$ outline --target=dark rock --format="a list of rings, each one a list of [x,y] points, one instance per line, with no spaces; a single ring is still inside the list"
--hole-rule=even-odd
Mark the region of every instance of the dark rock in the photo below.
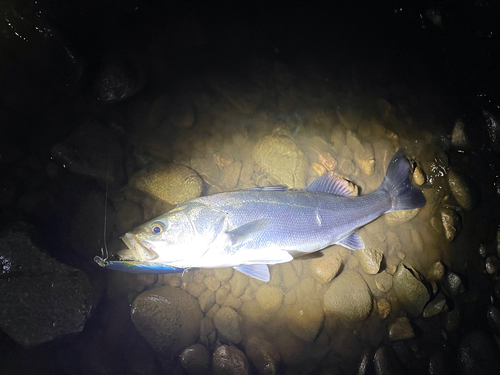
[[[491,305],[487,308],[486,312],[486,316],[488,324],[495,334],[500,335],[500,312],[495,306]]]
[[[250,337],[245,343],[245,350],[246,354],[257,370],[260,375],[273,375],[277,373],[279,364],[281,359],[279,352],[276,347],[267,341],[256,337]]]
[[[0,207],[7,207],[13,205],[15,201],[18,194],[16,186],[13,180],[8,176],[3,176],[0,180]]]
[[[493,374],[498,373],[498,369],[500,368],[500,361],[498,357],[498,351],[495,345],[495,343],[488,334],[480,330],[473,330],[462,338],[458,348],[458,365],[460,374],[465,375]]]
[[[249,375],[249,366],[248,361],[244,353],[235,347],[226,345],[221,345],[214,351],[213,356],[213,371],[214,375]]]
[[[115,58],[109,58],[103,62],[102,67],[95,84],[97,95],[97,99],[101,102],[108,104],[119,102],[130,97],[139,91],[143,85],[142,80],[138,72],[130,66],[128,66],[125,62]]]
[[[181,353],[180,358],[181,364],[188,374],[197,375],[201,375],[210,373],[210,363],[211,359],[208,351],[203,345],[199,344],[195,344],[188,347]]]
[[[119,135],[114,131],[101,125],[94,123],[86,123],[81,126],[79,130],[64,140],[54,146],[51,150],[51,156],[55,159],[59,161],[72,172],[97,179],[100,181],[107,181],[113,185],[119,185],[123,182],[124,176],[123,157],[120,143],[117,139]]]
[[[146,339],[155,350],[163,354],[175,354],[179,352],[184,348],[195,343],[198,339],[200,334],[200,323],[203,317],[197,300],[186,292],[180,289],[168,286],[164,286],[143,292],[135,300],[132,306],[131,316],[134,323],[139,331]]]
[[[375,370],[375,375],[401,375],[409,373],[404,367],[404,366],[398,359],[396,354],[393,349],[387,346],[381,346],[375,353],[373,359],[373,363]]]
[[[1,263],[0,294],[0,328],[18,343],[25,347],[31,347],[68,334],[78,333],[83,329],[84,325],[92,310],[95,300],[92,287],[86,275],[81,271],[58,262],[41,251],[32,242],[29,235],[21,231],[9,231],[0,236],[0,259]]]

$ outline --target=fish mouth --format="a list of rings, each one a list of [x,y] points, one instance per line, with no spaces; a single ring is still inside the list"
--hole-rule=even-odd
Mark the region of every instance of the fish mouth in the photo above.
[[[147,241],[143,241],[138,238],[134,235],[130,233],[126,233],[125,235],[121,237],[122,240],[125,244],[132,252],[136,256],[138,260],[146,260],[148,261],[153,260],[159,257],[159,255],[147,245]]]

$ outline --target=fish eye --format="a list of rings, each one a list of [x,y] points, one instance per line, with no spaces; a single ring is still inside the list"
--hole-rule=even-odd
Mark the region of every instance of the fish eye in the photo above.
[[[158,222],[156,222],[152,224],[150,228],[151,228],[151,232],[154,234],[161,234],[164,230],[164,225]]]

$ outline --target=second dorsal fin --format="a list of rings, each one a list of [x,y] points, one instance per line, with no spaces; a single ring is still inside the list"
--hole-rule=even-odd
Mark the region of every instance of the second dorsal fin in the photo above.
[[[337,174],[337,173],[331,171],[324,174],[318,178],[305,188],[305,190],[318,191],[336,195],[344,197],[353,197],[358,195],[358,189],[356,185]]]

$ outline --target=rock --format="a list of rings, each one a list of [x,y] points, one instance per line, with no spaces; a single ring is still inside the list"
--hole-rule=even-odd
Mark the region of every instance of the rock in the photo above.
[[[339,270],[342,264],[340,260],[336,257],[328,254],[323,254],[323,256],[319,258],[313,259],[310,264],[311,271],[316,280],[317,280],[321,283],[327,283],[331,281],[335,277]]]
[[[383,258],[383,254],[379,252],[372,248],[366,248],[355,251],[355,255],[358,259],[364,271],[368,274],[373,274],[371,275],[377,274],[380,269],[380,265]]]
[[[430,268],[428,272],[428,277],[427,277],[429,281],[438,281],[442,279],[444,277],[445,273],[445,269],[443,264],[440,261],[436,261]]]
[[[214,318],[213,317],[215,327],[218,331],[221,340],[228,343],[232,343],[237,344],[242,340],[242,335],[240,330],[240,326],[242,319],[240,315],[236,311],[231,308],[223,306],[216,312]]]
[[[211,360],[210,355],[206,347],[200,344],[194,344],[184,349],[180,356],[180,361],[181,365],[188,374],[197,375],[210,374],[210,364]]]
[[[465,209],[472,209],[472,202],[469,189],[464,180],[459,174],[450,169],[447,174],[448,184],[451,192],[457,203]]]
[[[250,337],[245,343],[245,352],[248,358],[254,365],[260,375],[275,375],[278,371],[278,366],[281,359],[278,349],[273,345],[267,341],[256,337]]]
[[[377,287],[381,292],[385,293],[389,291],[392,287],[393,283],[393,279],[391,275],[385,271],[382,271],[382,272],[376,275],[375,278],[375,283]]]
[[[370,176],[374,173],[375,161],[374,154],[372,146],[368,143],[362,143],[359,147],[354,150],[354,159],[356,164],[361,170],[365,175]]]
[[[164,354],[172,353],[176,354],[186,347],[193,344],[198,340],[200,332],[200,325],[203,315],[196,299],[183,290],[169,286],[162,286],[142,293],[136,298],[132,305],[131,316],[133,322],[141,334],[150,344],[157,351]]]
[[[200,342],[206,346],[212,348],[215,341],[216,333],[215,327],[211,318],[207,317],[206,317],[204,318],[203,318],[200,324]]]
[[[188,282],[186,288],[187,292],[193,296],[194,297],[198,297],[205,291],[206,287],[206,285],[204,283],[200,282]]]
[[[290,262],[282,264],[283,282],[283,283],[286,288],[290,288],[296,285],[300,282],[300,278],[297,274],[294,268]]]
[[[213,356],[213,371],[214,375],[249,375],[249,364],[247,359],[244,353],[235,347],[226,345],[221,345],[214,351]]]
[[[446,274],[446,278],[443,281],[443,285],[447,292],[452,296],[457,296],[465,292],[465,288],[461,279],[456,273],[450,271]]]
[[[137,172],[132,178],[129,185],[155,198],[172,205],[177,205],[192,199],[199,197],[202,191],[202,181],[198,175],[191,169],[185,166],[171,163],[167,164],[161,162],[157,162],[150,167]]]
[[[103,103],[110,104],[121,101],[130,97],[140,90],[143,85],[143,81],[137,71],[127,64],[127,63],[116,58],[106,58],[102,63],[101,68],[94,85],[98,100]]]
[[[493,331],[496,335],[500,335],[500,311],[495,306],[491,305],[489,305],[486,311],[486,314],[487,322],[489,326]]]
[[[385,214],[384,216],[386,223],[391,227],[397,226],[407,222],[414,218],[419,212],[421,208],[414,208],[416,209],[402,210],[395,211]]]
[[[391,375],[406,374],[407,372],[404,367],[404,366],[398,358],[395,352],[391,347],[387,346],[380,346],[376,351],[373,357],[373,364],[375,371],[375,375]]]
[[[339,167],[339,171],[342,176],[347,176],[347,177],[351,175],[355,172],[356,168],[356,167],[352,161],[352,160],[347,158],[343,158],[340,162]]]
[[[456,212],[451,209],[447,208],[443,208],[440,213],[441,217],[442,224],[445,232],[445,236],[448,242],[452,242],[456,236],[460,229],[460,218]]]
[[[429,300],[430,296],[427,288],[424,284],[425,279],[421,275],[420,273],[408,265],[401,264],[397,270],[393,277],[393,289],[396,296],[411,316],[414,317],[418,316],[422,311],[424,307]]]
[[[223,287],[219,289],[218,289],[215,295],[216,297],[216,302],[221,305],[224,304],[225,301],[230,292],[230,288],[226,286]]]
[[[460,374],[466,375],[487,374],[492,374],[497,373],[500,366],[500,361],[498,355],[498,351],[494,341],[490,337],[488,334],[480,330],[473,330],[463,337],[460,342],[457,355],[458,357],[458,367]]]
[[[207,287],[207,288],[213,292],[215,292],[219,289],[220,285],[220,281],[215,277],[211,276],[207,277],[203,280],[203,281]]]
[[[468,138],[465,131],[465,125],[462,120],[458,119],[457,121],[456,119],[451,135],[451,145],[456,148],[462,149],[463,148],[467,148],[468,146]]]
[[[443,293],[439,292],[432,301],[430,301],[424,309],[423,312],[423,317],[425,318],[429,318],[436,315],[440,314],[443,311],[447,311],[446,298]]]
[[[257,301],[262,309],[269,311],[276,311],[282,304],[284,292],[280,288],[272,286],[266,284],[259,287],[256,293],[256,297]]]
[[[60,162],[72,172],[100,180],[105,182],[106,180],[113,186],[117,186],[123,183],[124,175],[124,171],[122,151],[120,144],[117,139],[118,135],[111,129],[95,123],[84,123],[79,130],[51,148],[51,157]]]
[[[413,182],[417,185],[420,186],[424,184],[426,180],[426,178],[425,174],[419,165],[416,165],[413,171],[412,178],[413,178]]]
[[[232,294],[236,297],[240,297],[244,292],[248,285],[249,281],[249,280],[248,276],[238,272],[234,272],[233,277],[230,279],[229,284],[230,285]]]
[[[372,307],[372,298],[368,286],[361,276],[355,271],[347,270],[334,279],[324,296],[324,310],[326,314],[333,314],[347,321],[351,321],[362,320],[366,318],[370,312]]]
[[[316,172],[317,176],[321,176],[327,172],[326,168],[322,165],[317,163],[312,163],[312,165],[311,165],[315,172]]]
[[[391,309],[391,304],[388,299],[383,298],[377,301],[377,312],[381,319],[385,319],[391,312],[392,308]]]
[[[410,320],[406,317],[399,317],[393,322],[389,325],[388,330],[389,339],[393,341],[411,339],[415,337],[415,334],[411,325]]]
[[[234,269],[230,267],[226,268],[215,268],[214,271],[214,276],[221,282],[226,282],[229,280],[230,280],[233,275],[234,271]]]
[[[500,262],[497,256],[493,255],[495,256],[488,257],[486,258],[485,265],[486,272],[491,275],[498,273],[500,266]]]
[[[71,334],[81,332],[97,300],[90,282],[85,274],[79,270],[61,263],[50,257],[35,246],[20,224],[20,230],[10,229],[0,235],[0,306],[0,328],[16,342],[26,348],[32,347]]]
[[[198,298],[198,299],[200,306],[202,312],[208,312],[216,302],[216,298],[215,294],[211,291],[209,290],[205,290]]]
[[[271,182],[284,185],[290,188],[301,189],[305,188],[305,181],[307,165],[307,159],[303,153],[290,138],[283,136],[273,136],[265,136],[258,142],[253,151],[253,158],[255,162],[268,176]]]
[[[240,161],[236,160],[230,156],[224,156],[221,154],[214,155],[215,161],[219,168],[220,172],[220,179],[217,186],[221,186],[225,190],[229,190],[234,189],[237,185],[239,180],[242,167],[242,163]]]
[[[320,304],[308,301],[298,301],[294,304],[287,307],[286,314],[286,324],[292,333],[306,342],[313,342],[317,336],[323,322],[324,315]]]
[[[324,152],[319,154],[319,161],[324,168],[328,171],[332,171],[336,168],[338,163],[337,162],[335,158],[328,152]]]
[[[444,314],[443,319],[443,325],[447,332],[453,332],[457,331],[460,327],[461,319],[461,314],[459,309],[458,306],[454,306],[456,307],[452,310]]]
[[[285,294],[284,299],[284,304],[286,305],[290,305],[294,303],[297,299],[297,295],[295,290],[291,290],[291,291]]]

